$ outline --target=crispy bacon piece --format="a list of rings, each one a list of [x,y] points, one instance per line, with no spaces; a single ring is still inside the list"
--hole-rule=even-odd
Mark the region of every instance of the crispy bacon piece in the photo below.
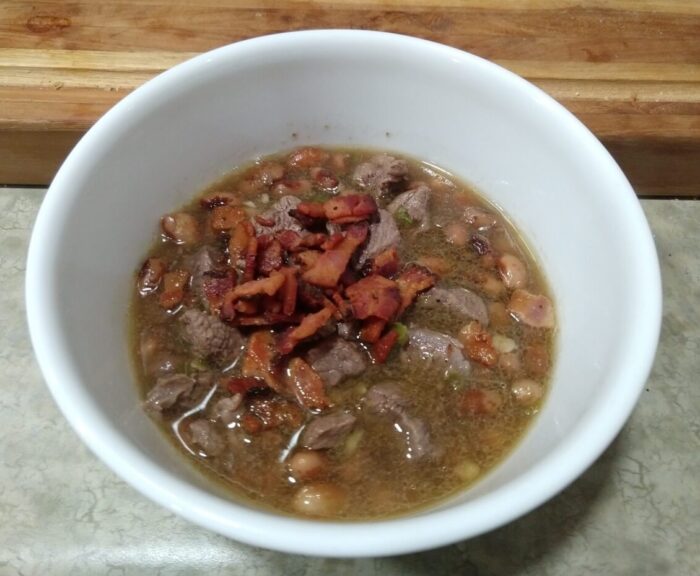
[[[275,362],[277,355],[275,348],[275,340],[273,335],[269,330],[256,331],[250,336],[246,353],[243,359],[241,371],[243,377],[256,378],[261,379],[271,388],[275,391],[281,394],[285,394],[286,390],[275,369]]]
[[[326,234],[320,233],[307,233],[303,235],[293,230],[283,230],[276,235],[276,239],[279,241],[283,248],[289,252],[298,252],[307,249],[305,248],[322,246],[328,237]]]
[[[400,316],[414,301],[418,294],[425,291],[434,286],[437,280],[437,276],[427,268],[416,264],[408,264],[395,280],[398,285],[401,297],[401,305],[398,312]]]
[[[272,271],[277,270],[283,265],[283,249],[281,243],[275,239],[270,239],[264,247],[258,252],[257,259],[257,268],[259,274],[267,275],[271,274]]]
[[[235,274],[231,269],[223,273],[211,272],[205,273],[202,282],[202,292],[207,301],[210,310],[215,311],[219,311],[223,303],[225,294],[231,290],[236,284]]]
[[[304,315],[298,314],[286,315],[282,313],[275,313],[265,312],[261,315],[251,316],[238,316],[235,321],[234,324],[241,326],[271,326],[287,324],[297,324],[301,322]]]
[[[386,361],[390,353],[398,340],[398,333],[394,330],[390,330],[376,342],[372,348],[372,357],[375,363],[382,364]]]
[[[260,300],[260,308],[265,315],[276,315],[282,313],[282,302],[276,297],[281,295],[281,291],[275,296],[271,296],[263,295]],[[286,277],[285,282],[286,284]]]
[[[341,243],[345,236],[340,232],[330,234],[320,246],[322,250],[330,250],[335,248]]]
[[[254,236],[254,230],[252,226],[249,222],[246,222],[233,228],[233,229],[229,231],[230,237],[228,242],[229,260],[231,265],[235,266],[239,260],[244,259],[250,238]]]
[[[258,309],[258,302],[254,299],[239,299],[233,304],[233,308],[238,312],[248,315],[252,315],[257,313]]]
[[[374,274],[364,278],[353,284],[346,289],[346,295],[350,301],[354,316],[359,319],[374,317],[387,321],[391,319],[399,308],[402,302],[399,288],[396,282],[379,275]]]
[[[371,269],[372,273],[387,277],[392,277],[398,273],[400,262],[398,252],[396,247],[392,247],[377,255],[373,260]]]
[[[247,219],[247,215],[245,211],[241,206],[221,205],[213,208],[211,215],[210,226],[216,231],[226,231],[231,229]]]
[[[299,325],[285,332],[279,340],[277,348],[281,354],[289,354],[299,342],[312,336],[319,330],[326,325],[333,315],[334,311],[331,307],[325,307],[319,311],[305,316]]]
[[[313,219],[326,219],[326,214],[324,208],[324,204],[315,202],[300,202],[295,210],[297,214]]]
[[[280,273],[284,274],[285,280],[281,294],[282,296],[282,313],[288,316],[295,313],[298,289],[297,270],[298,269],[290,267],[280,268]]]
[[[260,214],[259,214],[255,216],[255,219],[257,223],[264,227],[270,227],[274,226],[275,222],[274,218],[266,217]]]
[[[303,270],[308,270],[314,266],[321,255],[321,252],[314,250],[305,250],[307,251],[300,252],[296,254],[294,260],[301,266]]]
[[[311,410],[325,409],[331,405],[330,399],[327,396],[324,384],[321,378],[313,369],[309,364],[299,357],[290,359],[286,372],[287,387],[292,391],[298,403],[304,407]]]
[[[388,322],[379,318],[369,318],[364,320],[360,333],[361,340],[368,343],[375,343],[379,340],[384,329],[387,323]]]
[[[231,394],[241,394],[245,395],[248,391],[258,388],[267,388],[267,385],[265,381],[257,378],[249,377],[233,377],[225,379],[221,382],[222,386],[228,390]]]
[[[302,278],[309,283],[326,288],[334,288],[346,268],[355,250],[363,243],[367,236],[368,228],[366,223],[350,225],[345,233],[345,237],[336,247],[325,252],[320,256],[313,266],[303,273]]]
[[[254,234],[249,236],[244,255],[244,264],[243,281],[246,282],[253,281],[255,277],[256,266],[257,262],[258,242],[257,238]]]
[[[162,291],[159,298],[159,303],[162,308],[170,309],[180,304],[184,298],[185,292],[189,278],[189,272],[182,270],[176,270],[165,273],[162,278]]]
[[[349,302],[343,298],[341,294],[336,290],[331,296],[333,303],[337,308],[342,318],[345,318],[349,316],[351,312],[351,308]]]
[[[324,216],[330,221],[337,224],[346,224],[358,222],[369,219],[377,213],[378,209],[376,202],[373,196],[364,194],[352,194],[334,197],[330,199],[323,204]]]
[[[325,297],[322,290],[305,282],[301,279],[298,283],[298,299],[300,304],[307,308],[317,310],[324,307],[325,301]]]
[[[226,298],[234,301],[243,298],[248,298],[256,295],[263,294],[270,296],[274,295],[283,285],[285,281],[285,275],[280,272],[275,270],[267,277],[261,278],[257,280],[253,280],[240,284],[227,293]]]

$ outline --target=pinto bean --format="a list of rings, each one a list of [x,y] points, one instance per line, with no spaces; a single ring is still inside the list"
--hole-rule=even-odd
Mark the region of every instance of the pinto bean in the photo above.
[[[328,459],[321,451],[304,449],[296,452],[291,456],[288,462],[289,469],[295,479],[305,481],[315,479],[322,475],[326,470],[328,466]]]
[[[140,294],[145,295],[152,293],[157,289],[167,269],[167,265],[162,259],[156,258],[149,258],[144,263],[138,274],[137,286]]]
[[[299,168],[309,168],[322,165],[329,159],[329,153],[319,148],[313,147],[305,147],[293,151],[288,158],[287,162],[289,166]]]
[[[533,294],[523,289],[516,289],[512,295],[508,307],[509,311],[520,321],[530,326],[537,328],[554,328],[554,313],[551,301],[546,297],[542,295]]]
[[[526,372],[530,375],[536,378],[540,378],[546,375],[550,366],[549,352],[545,346],[541,344],[533,344],[523,349],[523,362]]]
[[[275,162],[265,162],[258,167],[255,177],[259,181],[264,185],[269,186],[282,179],[285,175],[285,169],[282,164]]]
[[[521,404],[526,406],[530,406],[535,404],[541,400],[544,394],[544,389],[541,384],[531,379],[521,379],[514,382],[511,386],[511,391],[516,400]]]
[[[346,503],[346,494],[344,490],[334,484],[328,483],[313,483],[302,487],[294,496],[292,502],[293,508],[298,512],[304,515],[325,517],[337,515],[344,507]]]
[[[200,237],[200,233],[198,223],[195,217],[187,213],[174,213],[165,215],[161,219],[161,227],[166,237],[178,244],[192,244],[197,242]]]
[[[528,277],[526,266],[521,260],[512,254],[507,253],[500,256],[497,261],[497,267],[505,285],[508,289],[522,288],[527,285]]]
[[[459,411],[464,415],[473,416],[477,416],[481,415],[488,416],[494,415],[502,406],[504,401],[500,393],[494,390],[476,388],[472,388],[463,392],[458,399],[457,404]]]
[[[458,222],[454,222],[447,225],[444,230],[445,236],[448,242],[457,246],[465,246],[469,238],[469,233],[467,227],[463,224]]]

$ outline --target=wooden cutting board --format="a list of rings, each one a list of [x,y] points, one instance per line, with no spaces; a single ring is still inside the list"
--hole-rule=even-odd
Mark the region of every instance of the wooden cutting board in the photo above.
[[[360,28],[398,32],[442,42],[488,58],[531,80],[569,108],[598,136],[618,160],[640,195],[700,195],[700,0],[595,0],[584,2],[569,0],[386,0],[380,3],[363,0],[310,1],[196,0],[41,0],[36,2],[4,0],[0,4],[0,184],[47,184],[75,142],[105,110],[153,75],[193,55],[241,39],[281,31],[317,28]]]

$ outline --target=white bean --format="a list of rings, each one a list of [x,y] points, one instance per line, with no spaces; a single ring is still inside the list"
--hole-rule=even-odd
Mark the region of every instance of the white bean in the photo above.
[[[314,516],[322,516],[326,517],[336,515],[341,511],[345,504],[346,498],[345,492],[336,485],[327,483],[317,483],[304,486],[294,495],[292,502],[293,508],[298,512],[305,515]]]
[[[514,382],[511,386],[511,390],[516,400],[520,403],[526,406],[530,406],[540,401],[544,394],[544,387],[539,383],[530,379],[521,379]]]
[[[316,478],[322,474],[327,467],[327,459],[320,451],[314,450],[300,450],[292,455],[288,462],[288,466],[295,479],[302,480],[308,480]]]
[[[504,283],[506,287],[512,289],[525,287],[527,284],[528,276],[525,264],[518,258],[512,254],[505,253],[498,259],[497,266]]]

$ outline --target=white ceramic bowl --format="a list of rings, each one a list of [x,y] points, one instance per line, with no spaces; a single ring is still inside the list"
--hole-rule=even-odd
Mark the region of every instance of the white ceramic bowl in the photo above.
[[[180,65],[142,86],[107,113],[76,146],[51,185],[37,220],[29,252],[26,293],[31,336],[43,374],[58,404],[85,443],[114,471],[149,498],[200,525],[243,542],[284,551],[325,556],[364,556],[402,553],[444,545],[488,531],[532,510],[568,485],[602,453],[628,417],[648,376],[659,334],[662,301],[658,262],[648,226],[629,183],[600,143],[567,111],[531,84],[491,63],[452,48],[408,37],[363,31],[313,31],[263,37],[221,48]],[[295,519],[256,509],[222,494],[187,464],[140,408],[127,347],[126,311],[132,288],[133,271],[152,240],[159,215],[182,204],[221,174],[254,157],[306,143],[388,148],[427,160],[456,173],[501,206],[524,234],[546,271],[558,305],[559,347],[551,391],[539,418],[512,455],[472,489],[435,507],[393,520],[341,523]]]

